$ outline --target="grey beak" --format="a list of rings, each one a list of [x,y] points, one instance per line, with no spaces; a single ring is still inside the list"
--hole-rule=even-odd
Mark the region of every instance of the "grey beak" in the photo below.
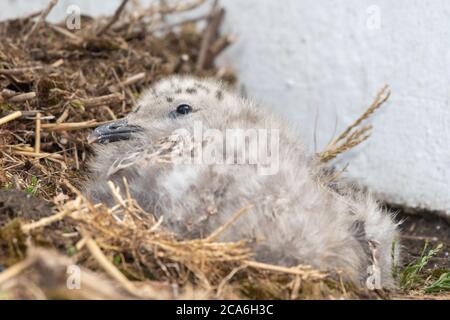
[[[103,144],[116,141],[123,140],[127,140],[131,138],[133,132],[137,132],[142,130],[139,126],[132,125],[128,125],[128,119],[122,119],[98,127],[92,132],[88,138],[88,143],[99,143]]]

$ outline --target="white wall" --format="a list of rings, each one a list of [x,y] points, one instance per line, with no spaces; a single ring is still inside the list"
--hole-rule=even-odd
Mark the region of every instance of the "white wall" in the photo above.
[[[80,7],[82,13],[88,14],[91,12],[96,15],[112,14],[116,7],[120,4],[121,0],[94,1],[90,0],[59,0],[58,3],[51,12],[49,16],[50,21],[58,22],[65,17],[65,13],[67,8],[70,4],[74,4]],[[41,10],[46,7],[50,0],[0,0],[0,20],[10,19],[33,13]],[[151,0],[145,0],[147,3]]]
[[[239,40],[222,59],[222,64],[234,67],[249,93],[270,105],[298,125],[300,132],[313,149],[314,119],[318,115],[317,143],[319,151],[332,138],[336,123],[338,132],[362,113],[385,82],[391,85],[393,95],[389,102],[373,119],[374,134],[365,144],[347,155],[342,161],[351,163],[348,169],[351,176],[369,187],[383,199],[400,204],[450,213],[450,2],[446,0],[283,0],[221,0],[227,9],[226,29],[237,35]],[[111,13],[120,1],[96,2],[86,0],[68,1],[61,0],[50,18],[56,20],[64,16],[65,8],[71,3],[80,5],[82,12],[100,14]],[[7,0],[0,3],[0,19],[31,12],[45,5],[48,1]]]
[[[226,62],[237,68],[241,81],[247,85],[248,91],[270,104],[298,124],[305,138],[313,145],[314,119],[319,115],[317,135],[319,150],[327,143],[333,134],[336,120],[340,131],[364,111],[378,90],[386,83],[391,85],[393,95],[389,102],[373,120],[374,129],[373,136],[364,145],[348,155],[345,160],[350,162],[349,174],[368,186],[382,198],[400,204],[450,212],[450,2],[445,0],[371,0],[287,0],[283,1],[267,0],[227,0],[227,23],[240,37],[239,43],[228,52]],[[381,27],[373,29],[372,19],[374,14],[379,13]]]

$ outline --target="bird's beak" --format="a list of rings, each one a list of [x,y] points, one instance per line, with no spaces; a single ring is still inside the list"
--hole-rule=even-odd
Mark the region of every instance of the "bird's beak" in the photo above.
[[[136,132],[141,131],[141,127],[134,125],[129,125],[127,119],[122,119],[98,127],[92,132],[88,138],[88,143],[100,143],[102,144],[122,140],[127,140],[131,138],[132,133]]]

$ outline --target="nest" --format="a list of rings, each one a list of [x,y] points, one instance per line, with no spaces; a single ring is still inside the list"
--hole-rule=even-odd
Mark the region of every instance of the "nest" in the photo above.
[[[254,261],[245,241],[230,243],[216,242],[217,237],[228,225],[223,226],[204,239],[181,240],[163,228],[162,221],[143,211],[131,197],[121,194],[111,185],[117,204],[110,208],[87,201],[78,190],[83,174],[86,159],[91,151],[86,139],[91,128],[127,115],[141,92],[155,81],[168,75],[183,73],[214,77],[232,83],[236,80],[232,71],[215,67],[214,60],[232,41],[232,37],[219,33],[224,11],[215,1],[205,14],[173,23],[170,18],[205,5],[205,0],[196,0],[168,5],[161,1],[147,8],[137,8],[133,11],[126,11],[124,0],[112,17],[94,19],[83,15],[81,30],[68,32],[64,24],[51,24],[44,20],[57,1],[51,1],[43,11],[27,17],[0,23],[0,168],[0,262],[0,297],[9,299],[20,298],[150,299],[233,298],[295,299],[302,298],[371,298],[380,296],[381,292],[371,292],[343,283],[339,272],[315,270],[307,266],[287,268]],[[370,127],[360,127],[361,123],[387,99],[386,87],[367,112],[317,156],[325,163],[368,138]],[[71,270],[82,273],[84,281],[74,289],[70,287],[67,273]],[[234,215],[235,220],[249,208],[244,208]]]

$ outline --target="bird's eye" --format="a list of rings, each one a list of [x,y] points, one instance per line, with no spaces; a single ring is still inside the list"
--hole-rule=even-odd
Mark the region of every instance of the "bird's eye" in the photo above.
[[[181,105],[177,106],[176,111],[178,114],[185,115],[191,112],[192,111],[192,107],[190,105],[186,104],[179,104]]]

